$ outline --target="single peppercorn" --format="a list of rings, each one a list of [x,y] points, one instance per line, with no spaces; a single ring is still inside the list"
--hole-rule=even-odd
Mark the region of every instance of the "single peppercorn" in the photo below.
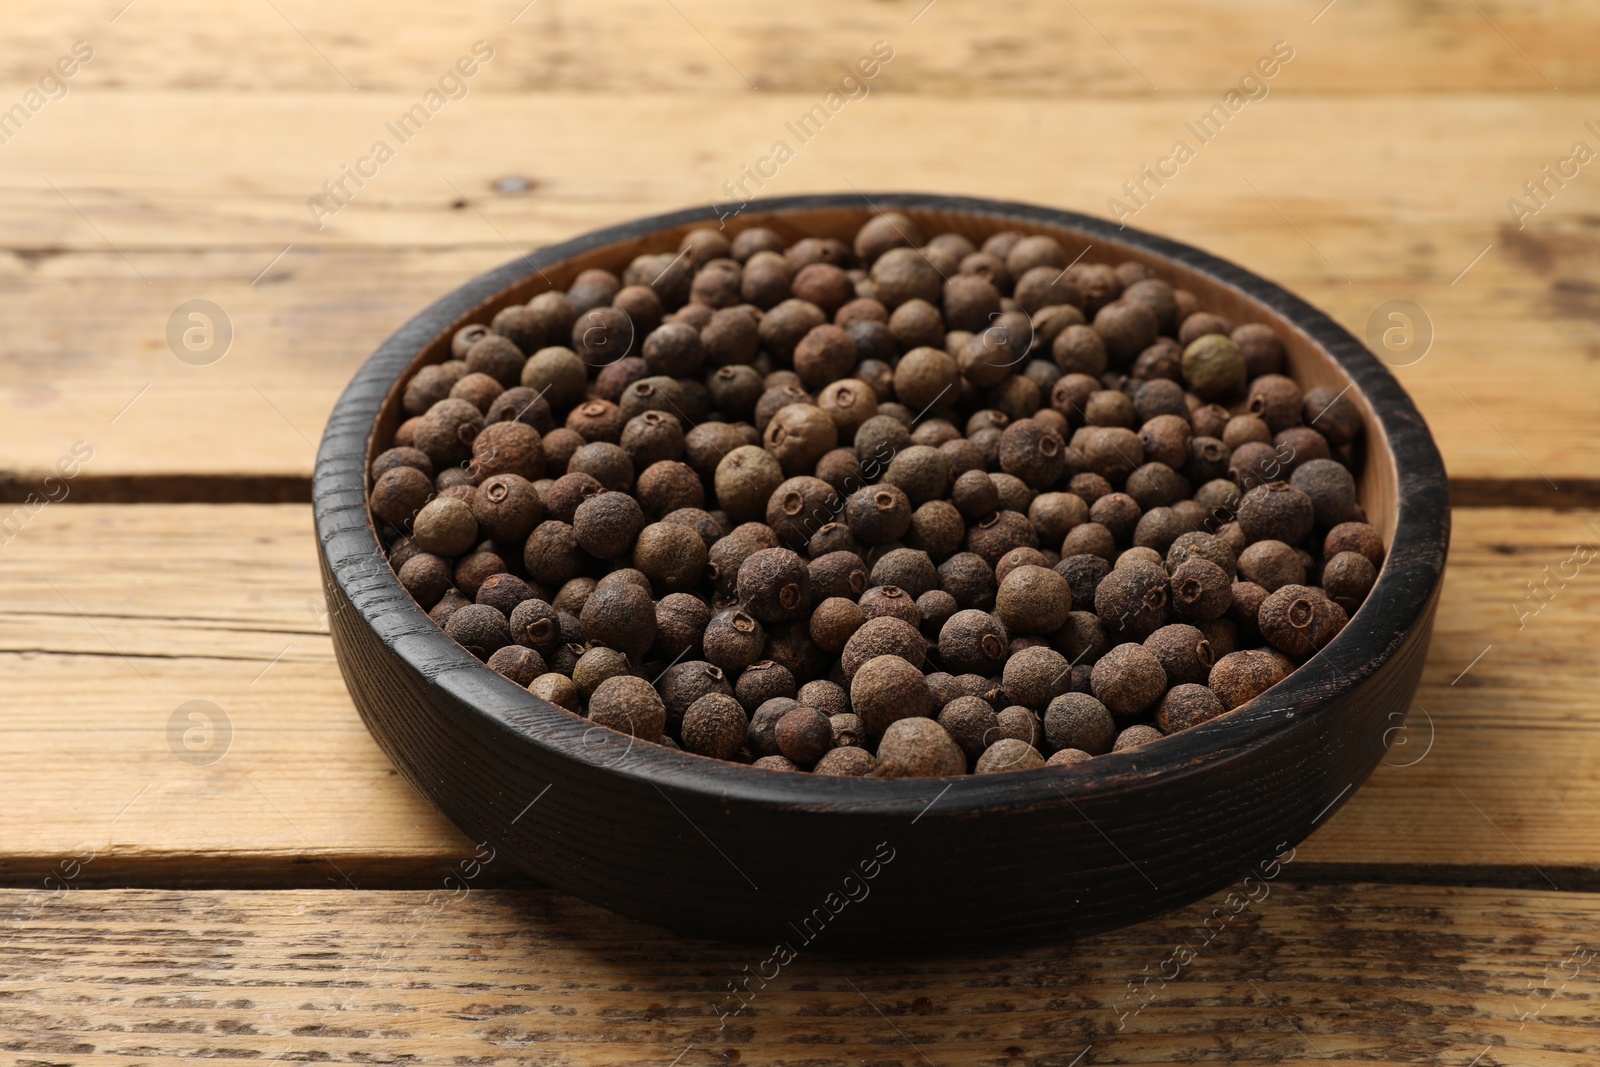
[[[1190,624],[1175,623],[1160,628],[1144,640],[1143,646],[1155,655],[1161,664],[1169,685],[1205,682],[1215,661],[1215,653],[1202,632]]]
[[[969,761],[976,761],[998,735],[999,723],[998,716],[991,704],[980,696],[964,695],[950,700],[938,711],[936,720],[959,746]]]
[[[589,718],[597,724],[649,741],[659,741],[665,724],[665,707],[659,695],[647,680],[627,675],[616,675],[601,681],[588,698]]]
[[[1167,679],[1160,661],[1150,650],[1138,644],[1126,643],[1111,648],[1091,669],[1091,689],[1094,696],[1120,721],[1125,722],[1137,717],[1154,706],[1167,689]]]
[[[1220,658],[1213,667],[1209,677],[1209,688],[1218,696],[1226,710],[1232,710],[1255,698],[1284,678],[1284,669],[1273,655],[1263,650],[1243,650]]]
[[[1059,629],[1065,622],[1073,604],[1071,588],[1065,577],[1044,566],[1027,565],[1017,567],[1006,574],[998,589],[995,612],[1010,634],[1049,634]]]
[[[745,668],[734,682],[734,695],[747,711],[753,711],[774,697],[793,698],[796,692],[795,677],[788,667],[770,660],[759,660]]]
[[[468,604],[451,613],[445,624],[445,633],[479,659],[486,660],[496,651],[512,643],[509,627],[505,616],[498,608],[480,604]]]
[[[809,607],[809,573],[805,561],[794,552],[783,548],[761,549],[750,555],[739,569],[737,581],[738,597],[746,611],[760,621],[768,624],[796,619]]]
[[[579,617],[587,640],[619,650],[636,662],[641,660],[656,639],[655,610],[649,591],[631,583],[617,583],[603,588],[597,587],[584,603]]]
[[[870,576],[870,584],[879,586],[896,585],[914,598],[939,586],[938,571],[928,554],[918,549],[898,548],[885,553],[873,564]]]
[[[1138,747],[1159,739],[1164,735],[1154,727],[1143,724],[1135,724],[1120,731],[1111,751],[1118,752]]]
[[[815,709],[801,705],[788,711],[779,720],[775,729],[775,736],[781,754],[799,765],[807,766],[815,763],[833,747],[833,734],[831,722],[825,715]]]
[[[856,718],[849,713],[850,707],[848,696],[843,687],[831,681],[818,679],[802,685],[797,693],[796,699],[805,706],[813,707],[836,720],[834,724],[836,739],[844,726],[851,725],[842,720]],[[852,741],[838,741],[842,744],[855,743]]]
[[[607,491],[586,498],[577,507],[574,514],[573,529],[581,549],[598,559],[614,559],[625,555],[632,547],[645,523],[644,515],[637,501],[625,492]]]
[[[844,518],[856,540],[864,545],[878,545],[899,539],[910,526],[913,505],[906,493],[895,485],[885,483],[864,488],[851,496],[845,503]]]
[[[877,758],[871,753],[862,748],[853,746],[841,746],[828,751],[813,767],[812,773],[818,775],[848,777],[866,777],[872,775],[878,765]]]
[[[1308,656],[1328,643],[1348,620],[1343,609],[1326,598],[1321,589],[1292,584],[1283,586],[1269,595],[1258,610],[1258,625],[1262,636],[1275,648],[1288,655],[1299,657]]]
[[[1308,497],[1312,501],[1316,528],[1331,528],[1352,519],[1357,505],[1355,482],[1348,469],[1342,464],[1330,459],[1311,459],[1295,467],[1290,478],[1290,485]]]
[[[1162,565],[1144,561],[1133,561],[1113,569],[1096,586],[1094,603],[1096,612],[1111,636],[1123,639],[1141,640],[1168,621],[1171,609],[1170,579]]]
[[[1067,692],[1071,683],[1071,665],[1064,655],[1050,647],[1042,646],[1026,649],[1011,656],[1004,665],[1003,685],[1008,696],[1019,704],[1032,709],[1044,709],[1053,698]]]
[[[1270,593],[1288,585],[1303,585],[1306,577],[1304,564],[1291,546],[1279,540],[1260,540],[1248,545],[1239,555],[1239,576],[1245,580],[1260,586]]]
[[[1179,614],[1192,621],[1208,621],[1219,618],[1227,611],[1232,602],[1232,582],[1228,573],[1208,559],[1196,556],[1187,559],[1172,570],[1170,583],[1173,607]]]
[[[1310,497],[1287,482],[1277,481],[1249,489],[1244,495],[1239,506],[1237,520],[1249,541],[1279,541],[1291,545],[1297,544],[1309,534],[1315,522],[1314,506]]]
[[[479,530],[469,505],[455,498],[440,497],[429,502],[418,511],[412,525],[412,536],[417,546],[424,551],[450,557],[463,555],[477,542]]]
[[[809,630],[812,640],[826,651],[836,653],[842,651],[849,639],[865,621],[865,615],[856,603],[843,597],[829,597],[821,602],[813,611],[809,625]]]
[[[916,628],[901,619],[885,616],[865,621],[847,641],[841,654],[840,665],[845,679],[852,679],[865,662],[881,656],[897,656],[921,670],[926,658],[926,643]]]
[[[1043,732],[1046,741],[1051,748],[1058,750],[1068,749],[1081,751],[1088,755],[1098,755],[1110,751],[1116,736],[1116,725],[1110,711],[1095,697],[1083,692],[1069,692],[1054,697],[1050,702],[1043,717]]]
[[[973,609],[964,609],[951,617],[941,629],[938,642],[939,656],[948,670],[959,673],[973,673],[991,676],[1000,670],[1007,654],[1009,635],[1000,620],[990,613]]]
[[[717,691],[698,697],[682,714],[680,732],[684,751],[726,760],[734,757],[745,743],[748,721],[744,708],[731,696]]]
[[[390,469],[377,478],[370,495],[369,506],[374,516],[399,528],[408,528],[434,495],[434,484],[430,475],[414,466],[397,466]]]
[[[959,775],[966,771],[966,757],[948,733],[932,719],[921,717],[906,717],[893,722],[884,733],[877,750],[878,766],[874,773],[889,777],[933,777]]]
[[[702,642],[706,659],[731,676],[736,676],[759,658],[766,641],[765,630],[757,620],[742,610],[727,609],[716,613],[707,625]]]
[[[679,731],[688,708],[701,698],[714,693],[732,699],[733,689],[725,674],[719,667],[704,661],[689,660],[674,664],[665,670],[656,684],[666,709],[666,728],[675,733]],[[743,718],[742,706],[739,712]]]
[[[1164,695],[1157,709],[1155,718],[1157,726],[1164,734],[1170,734],[1198,725],[1223,713],[1226,709],[1217,695],[1204,684],[1184,683],[1175,686]]]
[[[1337,553],[1326,561],[1322,568],[1321,584],[1327,596],[1347,612],[1353,614],[1364,600],[1376,581],[1377,572],[1371,561],[1358,552],[1346,551]]]

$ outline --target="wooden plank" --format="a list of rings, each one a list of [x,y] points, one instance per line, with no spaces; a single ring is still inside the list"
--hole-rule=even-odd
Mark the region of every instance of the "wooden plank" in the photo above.
[[[460,835],[400,781],[364,730],[343,688],[325,633],[308,509],[284,506],[62,506],[44,508],[0,554],[0,587],[8,591],[8,612],[0,617],[0,661],[9,680],[7,715],[0,719],[0,779],[12,785],[0,814],[0,878],[27,885],[83,841],[98,851],[89,882],[116,884],[402,886],[428,882],[465,847]],[[1568,563],[1575,545],[1600,543],[1596,512],[1461,510],[1430,658],[1410,723],[1399,723],[1386,765],[1301,849],[1301,870],[1318,875],[1458,879],[1573,888],[1600,886],[1600,849],[1588,817],[1600,804],[1600,728],[1592,715],[1595,637],[1587,622],[1600,607],[1594,567]],[[187,701],[211,701],[232,724],[222,757],[203,767],[182,759]],[[1527,593],[1528,581],[1538,583],[1542,606]]]
[[[809,103],[804,96],[481,96],[440,117],[319,233],[305,201],[368,145],[405,101],[397,94],[219,94],[200,101],[184,93],[82,93],[36,118],[50,127],[5,146],[10,167],[0,179],[0,304],[10,312],[1,351],[10,402],[0,423],[0,489],[21,499],[75,439],[96,445],[85,479],[179,475],[305,478],[326,412],[364,355],[433,297],[526,248],[644,213],[727,196],[719,187],[760,156]],[[1600,97],[1499,97],[1268,98],[1203,151],[1132,220],[1247,264],[1321,304],[1359,335],[1382,303],[1407,298],[1425,309],[1437,339],[1428,358],[1397,370],[1435,428],[1452,472],[1485,503],[1518,482],[1545,485],[1544,503],[1582,502],[1598,489],[1585,441],[1600,407],[1600,368],[1591,329],[1600,284],[1592,219],[1600,210],[1600,185],[1574,180],[1522,232],[1511,226],[1504,200],[1577,137]],[[763,190],[770,194],[915,186],[1052,203],[1101,214],[1122,183],[1164,152],[1204,100],[1047,101],[998,111],[979,101],[883,95],[850,106]],[[164,336],[172,309],[196,297],[221,304],[236,331],[231,351],[210,367],[179,362]],[[994,167],[991,153],[949,151],[959,137],[1030,147],[1029,167]],[[540,184],[525,196],[492,192],[501,176],[522,174]],[[594,130],[614,130],[607,152],[593,151]]]
[[[1587,895],[1395,886],[1310,887],[1294,883],[1292,864],[1279,877],[1133,928],[1071,944],[951,960],[876,961],[829,958],[846,947],[775,931],[794,956],[780,968],[772,948],[683,941],[548,891],[476,891],[460,878],[436,892],[5,891],[0,906],[16,916],[0,951],[0,1029],[13,1062],[85,1064],[161,1060],[619,1064],[1016,1063],[1038,1064],[1277,1063],[1357,1060],[1371,1064],[1509,1064],[1562,1067],[1592,1064],[1597,1045],[1594,931],[1600,900]]]
[[[1341,92],[1470,89],[1553,91],[1596,87],[1596,72],[1584,48],[1600,28],[1593,8],[1576,2],[1491,3],[1412,10],[1362,0],[1289,6],[1257,0],[1219,6],[1196,19],[1192,7],[1170,0],[1134,8],[1103,0],[1064,5],[1035,0],[1007,4],[1002,18],[976,5],[900,0],[863,5],[831,0],[790,9],[760,8],[730,0],[683,0],[672,5],[633,0],[595,4],[478,0],[449,7],[407,7],[404,19],[375,1],[320,6],[307,0],[227,5],[225,19],[199,0],[140,6],[107,27],[104,6],[80,0],[57,6],[17,30],[5,76],[29,81],[73,39],[89,36],[101,52],[80,77],[82,84],[148,88],[277,90],[424,89],[477,37],[492,42],[498,51],[474,91],[577,89],[581,91],[818,91],[839,78],[878,39],[893,42],[897,55],[880,79],[884,91],[966,95],[1076,92],[1112,95],[1221,90],[1238,79],[1279,38],[1292,42],[1297,54],[1278,91]]]

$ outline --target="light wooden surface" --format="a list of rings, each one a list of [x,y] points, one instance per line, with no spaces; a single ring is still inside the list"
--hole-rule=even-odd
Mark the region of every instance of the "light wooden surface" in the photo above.
[[[1600,150],[1600,11],[1568,0],[1396,6],[1375,0],[1206,6],[829,0],[791,7],[699,0],[419,5],[70,0],[14,18],[0,52],[0,111],[15,103],[77,39],[96,55],[0,152],[0,512],[15,507],[78,440],[95,449],[69,491],[0,545],[0,784],[0,1064],[216,1059],[598,1064],[1319,1062],[1569,1065],[1594,1063],[1600,765],[1593,569],[1527,598],[1580,545],[1600,545],[1600,481],[1592,439],[1600,411],[1600,175],[1588,164],[1519,229],[1506,203],[1581,140]],[[1028,200],[1097,213],[1281,39],[1295,58],[1128,222],[1209,248],[1298,291],[1360,335],[1385,301],[1415,301],[1435,334],[1426,358],[1395,370],[1435,429],[1457,494],[1456,537],[1423,689],[1384,766],[1296,855],[1265,901],[1245,910],[1155,997],[1143,983],[1227,896],[1129,931],[1018,955],[890,964],[803,955],[722,1030],[710,1001],[768,952],[678,941],[559,896],[492,861],[430,901],[475,848],[401,783],[360,725],[330,658],[305,499],[323,418],[364,355],[430,299],[527,249],[641,214],[715,200],[880,39],[896,50],[879,76],[759,192],[920,189]],[[496,57],[321,230],[306,205],[480,38]],[[221,305],[236,333],[228,355],[206,367],[179,362],[165,338],[172,309],[193,298]],[[198,761],[169,735],[174,712],[194,699],[220,707],[232,733],[218,760]]]
[[[278,892],[66,891],[42,903],[24,934],[0,946],[0,1017],[9,1032],[5,1050],[18,1062],[344,1062],[511,1063],[696,1064],[978,1064],[1365,1063],[1589,1067],[1599,1044],[1593,897],[1544,892],[1267,882],[1255,889],[1256,902],[1213,900],[1116,934],[989,958],[886,962],[832,958],[804,945],[763,989],[773,948],[686,943],[548,891],[511,893],[442,886],[430,892],[282,891]],[[0,905],[15,907],[24,894],[8,890]],[[746,980],[742,1003],[728,987]]]

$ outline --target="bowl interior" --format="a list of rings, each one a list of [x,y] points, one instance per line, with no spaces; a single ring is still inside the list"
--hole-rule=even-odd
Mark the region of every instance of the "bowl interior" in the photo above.
[[[927,233],[956,232],[976,242],[1003,230],[1048,234],[1062,243],[1069,257],[1091,262],[1140,261],[1168,282],[1195,293],[1200,306],[1234,321],[1268,324],[1285,344],[1289,374],[1305,388],[1331,386],[1357,406],[1366,428],[1355,459],[1360,502],[1391,551],[1357,620],[1385,612],[1385,626],[1349,626],[1312,661],[1254,701],[1198,726],[1139,748],[1095,758],[1062,775],[1057,767],[989,777],[1021,781],[1050,778],[1049,788],[1029,792],[1083,795],[1125,788],[1151,774],[1196,775],[1217,762],[1243,759],[1253,747],[1335,705],[1429,616],[1449,533],[1442,465],[1425,426],[1394,378],[1352,337],[1323,314],[1263,279],[1196,249],[1099,220],[1020,204],[888,193],[867,203],[858,197],[809,197],[752,203],[726,226],[729,233],[756,226],[769,227],[790,241],[807,235],[849,239],[871,215],[891,209],[910,215]],[[619,273],[636,255],[676,251],[686,231],[718,224],[717,209],[705,207],[622,225],[530,254],[463,288],[414,321],[381,351],[411,355],[376,414],[365,452],[366,465],[383,449],[403,417],[400,399],[407,381],[421,367],[450,358],[450,337],[463,325],[488,322],[498,310],[568,284],[584,269],[599,267]],[[919,804],[942,786],[933,780],[815,782],[645,744],[619,772],[764,803],[853,805],[856,810],[885,812]],[[465,651],[444,639],[456,653],[440,680],[460,689],[466,703],[502,709],[484,712],[516,735],[594,766],[614,767],[615,752],[594,742],[581,717],[546,704],[485,669]],[[999,805],[1033,802],[978,775],[947,783],[948,805],[976,814]],[[1407,463],[1398,462],[1390,430],[1400,433]],[[1313,680],[1309,667],[1319,659],[1335,666]],[[1406,573],[1395,574],[1396,549],[1404,547]],[[431,626],[413,601],[416,619]]]

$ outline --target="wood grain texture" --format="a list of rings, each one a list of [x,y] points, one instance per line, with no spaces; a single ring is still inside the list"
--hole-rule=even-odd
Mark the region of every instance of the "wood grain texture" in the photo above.
[[[7,611],[0,615],[0,659],[9,682],[7,715],[0,719],[0,780],[16,784],[0,814],[0,869],[9,885],[36,879],[82,840],[102,850],[87,876],[99,884],[343,884],[342,870],[359,886],[426,883],[470,846],[396,776],[363,728],[338,676],[324,628],[308,508],[285,506],[79,506],[45,508],[0,554],[0,586],[7,590]],[[1600,778],[1586,753],[1600,745],[1592,708],[1595,637],[1589,622],[1600,609],[1600,589],[1592,563],[1564,587],[1543,588],[1545,566],[1555,575],[1578,543],[1600,546],[1599,512],[1459,509],[1451,561],[1416,709],[1373,778],[1300,850],[1303,867],[1409,878],[1458,864],[1460,876],[1548,886],[1530,863],[1565,889],[1600,884],[1600,854],[1587,813],[1600,807]],[[236,728],[228,753],[209,768],[185,765],[169,749],[166,724],[179,705],[195,698],[219,703]],[[1530,611],[1528,581],[1538,582],[1547,605],[1518,629],[1517,603]]]
[[[422,89],[477,37],[493,42],[498,52],[478,91],[548,90],[674,92],[712,88],[743,96],[755,91],[821,91],[879,38],[894,43],[897,59],[878,80],[883,92],[971,95],[1141,94],[1220,90],[1237,80],[1278,38],[1293,42],[1297,55],[1277,91],[1355,94],[1392,89],[1534,91],[1593,89],[1599,82],[1582,44],[1600,29],[1593,8],[1568,0],[1435,7],[1346,0],[1318,17],[1321,4],[1287,6],[1260,0],[1195,8],[1170,0],[1133,8],[1103,0],[1067,5],[1021,0],[996,11],[959,3],[887,0],[866,5],[830,0],[788,9],[757,8],[730,0],[614,0],[585,4],[564,0],[471,0],[448,8],[408,8],[404,20],[373,0],[333,6],[295,0],[217,7],[194,0],[147,6],[107,26],[104,6],[81,0],[58,5],[20,28],[2,75],[26,82],[70,40],[88,35],[103,53],[82,75],[83,84],[191,90]]]
[[[307,477],[321,425],[355,366],[410,315],[462,281],[527,249],[653,211],[727,197],[720,185],[760,158],[812,100],[800,94],[470,96],[443,112],[319,232],[305,201],[361,153],[408,102],[401,93],[223,94],[83,90],[48,108],[4,150],[10,167],[0,178],[0,300],[10,323],[0,354],[6,372],[0,455],[6,497],[22,498],[75,439],[97,445],[84,485],[115,476]],[[1381,303],[1407,298],[1425,309],[1436,338],[1427,358],[1396,371],[1431,423],[1455,480],[1472,486],[1477,503],[1593,504],[1600,491],[1584,439],[1600,410],[1600,372],[1591,325],[1600,305],[1600,184],[1574,180],[1519,231],[1504,203],[1578,137],[1600,98],[1569,94],[1271,97],[1247,108],[1130,221],[1229,257],[1305,296],[1360,336]],[[1104,213],[1108,199],[1165,151],[1208,100],[1051,100],[998,109],[983,101],[883,94],[850,105],[760,192],[920,188],[1013,198]],[[236,327],[232,351],[213,366],[190,366],[173,357],[164,335],[171,310],[194,297],[217,301]],[[1036,165],[995,168],[988,153],[953,153],[945,146],[956,136],[1031,147]],[[522,196],[494,190],[507,174],[538,183]],[[604,153],[592,151],[594,129],[617,130]]]
[[[548,891],[477,891],[461,876],[428,892],[0,892],[0,914],[22,914],[0,939],[0,1030],[8,1062],[82,1065],[158,1061],[664,1065],[975,1064],[1365,1063],[1588,1067],[1600,1042],[1596,1013],[1596,899],[1569,894],[1384,886],[1307,887],[1293,882],[1297,860],[1253,888],[1254,903],[1224,894],[1154,922],[1061,948],[893,963],[831,958],[844,944],[794,942],[795,957],[779,970],[771,951],[679,940]],[[728,985],[747,981],[743,1007]]]

